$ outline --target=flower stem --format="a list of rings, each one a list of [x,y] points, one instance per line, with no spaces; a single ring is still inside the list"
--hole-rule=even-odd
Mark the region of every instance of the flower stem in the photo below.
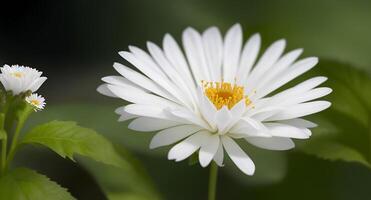
[[[15,154],[18,147],[18,139],[21,131],[26,121],[29,116],[33,111],[33,107],[28,105],[18,117],[18,121],[16,127],[13,138],[12,139],[10,148],[6,161],[5,170],[7,170],[11,163],[13,159]]]
[[[1,155],[0,164],[1,162],[0,169],[0,175],[2,175],[5,169],[6,162],[7,148],[7,134],[5,130],[4,129],[5,115],[6,114],[2,113],[0,115],[0,133],[2,136],[2,141],[1,147],[2,145],[1,152],[0,157]]]
[[[7,145],[7,137],[6,137],[2,139],[2,143],[1,156],[1,167],[0,174],[4,174],[3,173],[5,170],[6,165],[6,161]]]
[[[208,195],[208,200],[215,200],[216,198],[216,190],[217,182],[218,170],[218,166],[214,163],[216,162],[212,162],[210,168],[209,180]]]
[[[369,136],[369,162],[371,162],[371,117],[369,117],[368,127],[368,131],[369,133],[368,132]]]
[[[13,139],[12,140],[8,156],[6,161],[5,170],[7,170],[10,164],[14,157],[18,144],[18,138],[21,130],[24,124],[24,120],[20,120],[22,121],[19,121],[16,127],[16,128]]]

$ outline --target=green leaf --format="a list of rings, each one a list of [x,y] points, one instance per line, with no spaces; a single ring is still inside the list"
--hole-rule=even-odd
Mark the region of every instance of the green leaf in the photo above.
[[[74,122],[57,121],[53,121],[48,123],[40,125],[34,128],[27,134],[25,136],[22,141],[23,144],[40,144],[49,148],[61,156],[73,160],[76,154],[88,157],[94,160],[119,167],[127,167],[127,163],[117,153],[111,143],[102,136],[98,134],[93,130],[79,126]]]
[[[1,140],[7,137],[7,135],[5,131],[4,130],[0,130],[0,140]]]
[[[39,200],[43,199],[52,200],[74,200],[75,198],[70,195],[67,190],[63,188],[56,183],[52,181],[47,177],[29,169],[23,168],[19,168],[11,171],[0,178],[0,199],[5,200]]]
[[[324,85],[331,87],[334,92],[328,96],[328,100],[332,102],[331,108],[320,114],[314,115],[311,119],[319,124],[319,127],[313,130],[313,135],[310,139],[299,143],[299,150],[326,159],[360,163],[368,167],[371,167],[371,84],[371,76],[366,72],[357,69],[348,65],[330,61],[322,61],[310,75],[320,75],[327,76],[328,80]]]
[[[0,140],[5,139],[3,138],[7,138],[7,134],[6,131],[5,131],[3,126],[4,126],[5,117],[4,113],[0,113]]]
[[[312,140],[311,145],[307,145],[303,147],[302,148],[303,151],[312,154],[318,155],[322,158],[334,161],[335,160],[343,160],[349,162],[358,162],[363,164],[366,166],[371,167],[366,158],[356,150],[337,142],[317,140],[318,141],[313,141]]]

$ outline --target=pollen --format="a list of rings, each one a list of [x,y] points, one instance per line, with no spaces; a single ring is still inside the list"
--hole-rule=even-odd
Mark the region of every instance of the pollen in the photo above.
[[[13,71],[12,76],[19,78],[21,78],[25,75],[21,72],[14,72]]]
[[[204,89],[204,93],[217,109],[218,110],[220,110],[223,106],[227,106],[229,110],[230,109],[235,105],[241,101],[245,101],[246,106],[250,105],[252,103],[248,96],[244,94],[244,87],[242,86],[237,85],[236,83],[232,84],[227,82],[222,81],[220,82],[210,82],[202,81],[203,89]]]
[[[35,100],[31,100],[30,103],[31,104],[35,106],[38,106],[42,103],[38,100],[34,99]]]

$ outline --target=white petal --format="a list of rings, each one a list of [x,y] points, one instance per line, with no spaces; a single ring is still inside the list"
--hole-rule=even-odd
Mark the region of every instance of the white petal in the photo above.
[[[125,100],[133,103],[149,105],[156,105],[172,107],[173,106],[177,107],[177,105],[170,101],[161,97],[147,93],[141,90],[137,89],[133,87],[127,87],[111,85],[107,85],[108,89],[114,94],[118,97]]]
[[[279,150],[277,151],[284,150],[288,150],[294,148],[295,146],[294,142],[289,138],[277,137],[266,138],[256,137],[248,137],[244,139],[246,140],[251,144],[258,147],[263,149],[274,150]]]
[[[302,117],[304,116],[313,114],[321,111],[326,109],[330,107],[331,103],[327,101],[314,101],[312,102],[304,103],[290,106],[281,112],[267,119],[268,120],[274,121],[279,120],[284,120]]]
[[[290,105],[297,104],[310,101],[316,99],[320,98],[329,94],[332,92],[332,88],[322,87],[320,88],[316,88],[305,93],[301,95],[295,97],[289,98],[284,102],[284,105]]]
[[[276,123],[264,123],[264,124],[268,129],[270,133],[272,136],[281,137],[293,138],[300,139],[305,139],[309,138],[308,129],[304,128],[300,128],[292,126],[286,124]]]
[[[176,118],[175,120],[173,116],[168,115],[165,111],[166,107],[149,105],[134,104],[130,104],[130,105],[125,106],[125,112],[135,115],[148,117],[164,119],[168,119],[170,120],[174,119],[175,122]]]
[[[205,120],[200,116],[199,116],[193,112],[185,109],[179,109],[175,110],[171,110],[170,113],[176,117],[177,117],[184,120],[189,122],[200,126],[204,128],[209,130],[210,128],[209,124],[205,122]]]
[[[247,112],[246,115],[248,117],[253,118],[258,121],[263,121],[272,116],[278,113],[284,109],[284,107],[272,106],[267,106],[260,109],[253,109]]]
[[[117,121],[121,122],[125,121],[139,117],[138,115],[134,115],[125,111],[125,107],[127,106],[122,106],[118,108],[115,111],[115,113],[120,115],[119,120]]]
[[[238,138],[250,136],[267,137],[271,137],[268,130],[263,123],[252,118],[245,117],[243,118],[229,130],[231,136]]]
[[[208,134],[211,134],[206,131],[201,131],[192,135],[183,141],[171,148],[168,154],[168,159],[170,160],[181,161],[185,159],[191,155],[200,148],[200,147],[206,140]]]
[[[306,93],[310,90],[316,87],[326,81],[328,79],[325,77],[319,76],[307,80],[298,84],[295,86],[278,93],[271,98],[270,103],[275,105],[282,104],[282,103],[287,101],[291,98],[293,98],[297,97]]]
[[[206,70],[208,69],[204,52],[202,41],[202,39],[200,35],[197,31],[192,28],[187,28],[183,33],[182,37],[183,45],[185,52],[193,73],[196,83],[200,83],[203,80],[210,80],[210,76],[208,71]]]
[[[204,119],[207,121],[210,126],[214,129],[216,128],[215,115],[216,117],[217,110],[215,107],[203,93],[200,88],[196,91],[198,92],[199,102],[201,104],[200,106],[200,110]]]
[[[271,84],[267,87],[263,89],[262,90],[259,94],[260,98],[266,95],[279,88],[285,84],[311,69],[318,63],[318,58],[314,57],[310,57],[299,61],[294,64],[288,69],[286,73],[284,73],[282,77]]]
[[[298,127],[305,128],[313,128],[317,127],[317,124],[314,123],[310,121],[304,119],[298,118],[294,118],[296,119],[284,120],[278,122],[282,123]]]
[[[264,53],[252,71],[247,80],[245,84],[247,94],[249,94],[257,84],[261,78],[277,61],[282,54],[286,45],[286,44],[285,40],[280,40],[275,42],[264,52]]]
[[[170,34],[165,34],[163,41],[163,46],[164,52],[167,58],[177,70],[179,74],[185,75],[184,76],[184,78],[188,80],[188,82],[192,88],[196,89],[195,82],[195,81],[191,74],[191,71],[183,54],[179,46],[174,39]]]
[[[255,170],[255,166],[253,162],[247,154],[239,147],[237,143],[235,143],[232,139],[227,136],[222,136],[222,139],[223,145],[227,153],[231,159],[241,171],[248,175],[253,175]]]
[[[294,61],[302,54],[303,50],[301,49],[296,49],[286,54],[279,59],[269,71],[267,71],[254,88],[252,88],[256,90],[258,96],[259,96],[259,92],[270,83],[273,81],[271,80],[279,79],[279,78],[286,69],[291,66]]]
[[[186,80],[183,79],[181,74],[178,74],[178,73],[169,62],[162,51],[158,46],[151,42],[147,42],[147,46],[149,51],[153,57],[160,67],[169,78],[171,81],[172,79],[172,84],[176,86],[182,91],[183,91],[181,98],[185,104],[189,106],[190,107],[195,104],[193,101],[193,96],[192,89],[188,87],[187,83],[186,85]]]
[[[243,84],[251,70],[252,67],[255,62],[258,55],[261,43],[261,38],[259,34],[255,34],[249,38],[244,47],[242,52],[239,67],[237,75],[236,73],[237,79],[237,83],[243,85]]]
[[[208,166],[211,161],[216,153],[218,149],[219,145],[219,135],[216,134],[212,135],[211,134],[206,137],[208,137],[206,142],[203,144],[201,146],[199,153],[199,161],[202,167],[204,167]]]
[[[144,92],[148,92],[148,90],[144,89],[133,83],[127,79],[121,76],[105,76],[107,77],[103,77],[102,80],[103,81],[109,84],[119,86],[131,88],[136,88],[134,89],[140,90]]]
[[[239,63],[239,59],[241,51],[242,41],[242,28],[241,28],[240,24],[236,24],[230,28],[227,32],[224,42],[223,66],[223,73],[224,81],[228,82],[232,82],[234,81],[236,77],[237,69]]]
[[[218,129],[218,133],[220,134],[224,134],[227,129],[226,129],[228,126],[230,122],[232,117],[230,113],[230,112],[226,106],[223,106],[216,114],[216,125]]]
[[[204,47],[206,60],[209,68],[209,70],[211,73],[211,79],[207,81],[221,81],[222,68],[223,48],[223,40],[220,32],[218,28],[214,27],[210,27],[202,34],[202,38]]]
[[[151,79],[153,80],[176,98],[177,98],[179,102],[182,102],[182,98],[180,98],[182,95],[179,91],[174,88],[170,81],[165,75],[158,67],[153,61],[150,56],[140,49],[132,46],[128,47],[136,54],[132,53],[123,51],[119,52],[120,56],[121,56],[141,71],[147,76]]]
[[[133,130],[138,131],[148,132],[152,131],[156,131],[179,125],[179,123],[177,122],[166,120],[153,118],[145,117],[138,117],[138,118],[134,120],[130,123],[128,127]]]
[[[225,127],[225,131],[227,131],[231,128],[240,120],[246,109],[245,101],[243,100],[240,101],[240,102],[233,106],[231,110],[230,111],[230,117],[231,115],[230,121],[229,119],[226,129]]]
[[[101,94],[111,97],[118,98],[117,96],[108,89],[108,84],[104,84],[100,85],[97,89],[97,91]]]
[[[217,151],[214,156],[213,160],[215,161],[218,166],[222,167],[224,166],[223,162],[224,158],[224,151],[223,146],[221,141],[219,141],[219,145]]]
[[[113,67],[114,67],[116,71],[120,73],[123,76],[132,82],[141,87],[158,95],[173,101],[177,102],[178,100],[175,99],[169,92],[165,90],[157,84],[152,80],[151,80],[145,76],[125,66],[119,63],[114,63]]]
[[[42,77],[38,78],[35,82],[33,82],[29,89],[30,90],[33,92],[37,91],[41,86],[47,79],[46,77]]]
[[[178,126],[166,129],[159,132],[153,137],[151,141],[150,146],[151,149],[155,148],[172,144],[181,140],[188,136],[197,132],[201,130],[202,128],[198,126],[190,125],[181,125],[179,126]]]
[[[10,86],[10,85],[7,80],[4,76],[5,75],[0,74],[0,81],[7,92],[9,90]],[[3,70],[3,68],[0,69]]]

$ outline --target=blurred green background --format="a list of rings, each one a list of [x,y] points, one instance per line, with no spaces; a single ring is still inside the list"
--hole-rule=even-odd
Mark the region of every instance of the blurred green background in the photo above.
[[[166,159],[166,148],[153,151],[147,149],[152,133],[135,133],[127,130],[127,123],[118,123],[114,110],[125,102],[100,95],[95,91],[103,76],[115,74],[111,64],[116,61],[125,63],[116,52],[126,50],[128,45],[135,45],[144,48],[147,39],[160,44],[165,33],[171,33],[179,42],[182,30],[191,25],[200,31],[212,25],[218,26],[224,32],[236,22],[241,23],[246,38],[254,32],[261,32],[264,48],[276,39],[287,38],[288,50],[303,47],[305,51],[304,56],[320,56],[320,65],[310,75],[329,75],[329,85],[335,89],[329,98],[334,103],[332,108],[313,119],[321,125],[315,131],[312,141],[316,142],[324,134],[326,139],[334,139],[337,143],[335,148],[327,143],[311,145],[288,152],[262,151],[246,146],[257,166],[257,174],[253,177],[244,176],[230,162],[220,172],[218,187],[218,199],[367,199],[371,199],[371,172],[369,168],[371,156],[371,111],[370,79],[371,67],[371,1],[363,0],[276,0],[246,1],[210,0],[119,0],[67,0],[62,1],[15,1],[1,2],[0,23],[0,63],[28,65],[42,70],[48,79],[39,92],[47,98],[47,108],[42,112],[35,114],[28,126],[53,119],[76,120],[82,125],[95,129],[117,145],[118,149],[125,148],[143,164],[154,184],[142,183],[133,173],[101,165],[90,160],[82,159],[77,163],[62,159],[44,148],[30,147],[23,149],[17,157],[17,165],[26,165],[46,175],[66,188],[78,199],[117,199],[144,200],[153,194],[153,199],[206,199],[208,170],[196,165],[189,166],[187,162],[175,163]],[[138,194],[149,193],[145,198]],[[357,162],[344,162],[339,159]],[[327,158],[335,161],[318,158]]]

